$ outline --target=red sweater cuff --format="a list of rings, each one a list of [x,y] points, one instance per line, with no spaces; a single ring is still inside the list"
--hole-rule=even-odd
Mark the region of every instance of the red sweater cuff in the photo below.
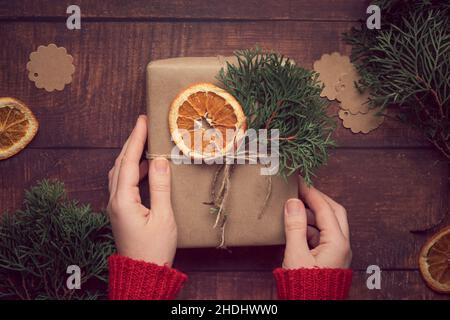
[[[164,266],[159,266],[155,264],[131,259],[127,257],[117,255],[113,255],[108,258],[109,270],[109,299],[114,300],[163,300],[174,299],[188,276],[174,269]]]
[[[319,268],[307,269],[303,268],[290,270],[286,269],[278,268],[273,271],[277,284],[278,298],[285,300],[341,300],[347,298],[350,287],[352,276],[352,270],[348,269],[339,269]]]

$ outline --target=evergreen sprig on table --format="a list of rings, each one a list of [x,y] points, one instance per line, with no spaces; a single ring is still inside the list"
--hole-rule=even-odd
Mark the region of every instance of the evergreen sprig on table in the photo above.
[[[326,115],[326,102],[319,96],[322,88],[318,80],[318,74],[313,71],[307,70],[295,64],[289,59],[277,53],[256,48],[247,50],[236,51],[237,65],[229,64],[219,72],[218,78],[224,89],[231,93],[240,103],[247,118],[248,127],[255,129],[279,129],[279,144],[280,162],[279,173],[286,177],[300,169],[307,183],[311,184],[311,180],[314,170],[327,161],[328,148],[334,144],[330,137],[334,127],[334,122]]]
[[[26,192],[23,209],[13,213],[3,213],[0,218],[0,298],[5,299],[90,299],[105,298],[107,291],[107,257],[113,253],[114,244],[108,219],[103,213],[94,213],[89,206],[68,200],[62,183],[55,181],[43,181]],[[70,274],[65,273],[69,265],[78,265],[81,270],[81,290],[71,290],[67,289],[66,281]]]
[[[362,89],[371,89],[371,104],[385,107],[390,106],[398,107],[400,120],[422,131],[427,139],[450,160],[450,2],[425,0],[384,0],[376,2],[381,8],[381,18],[382,24],[380,30],[368,30],[364,23],[358,28],[354,28],[348,33],[344,34],[345,41],[352,45],[352,60],[357,67],[362,79],[359,84]]]

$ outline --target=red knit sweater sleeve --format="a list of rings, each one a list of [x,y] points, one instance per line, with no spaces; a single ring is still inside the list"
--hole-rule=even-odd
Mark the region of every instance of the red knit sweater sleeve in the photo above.
[[[350,287],[352,278],[352,270],[348,269],[335,269],[321,268],[305,269],[305,268],[289,270],[287,269],[278,268],[273,271],[276,280],[279,299],[288,300],[341,300],[347,298]]]
[[[117,255],[109,256],[108,265],[109,263],[109,299],[114,300],[163,300],[174,299],[188,276],[174,269],[164,266],[159,266],[155,264],[142,261],[133,260],[127,257]]]

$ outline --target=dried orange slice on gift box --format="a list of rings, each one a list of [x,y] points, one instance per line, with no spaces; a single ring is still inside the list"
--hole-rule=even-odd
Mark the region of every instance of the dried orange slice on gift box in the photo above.
[[[194,158],[201,159],[216,158],[224,155],[236,146],[236,142],[242,137],[246,127],[246,118],[241,106],[233,96],[224,90],[210,83],[198,83],[191,86],[179,93],[170,106],[169,117],[169,127],[172,138],[180,150],[187,156]]]
[[[443,229],[429,239],[425,244],[421,250],[419,260],[420,271],[427,284],[435,291],[445,293],[450,293],[450,226]]]
[[[0,98],[0,160],[6,159],[16,154],[26,147],[26,145],[35,137],[39,125],[34,115],[28,107],[23,103],[13,98],[5,97]]]

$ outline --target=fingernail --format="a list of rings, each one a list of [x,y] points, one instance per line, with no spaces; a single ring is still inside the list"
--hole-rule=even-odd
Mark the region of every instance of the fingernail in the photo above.
[[[157,158],[155,159],[154,160],[154,164],[156,171],[156,172],[161,173],[167,173],[168,169],[168,163],[167,159],[163,158]]]
[[[298,199],[289,199],[286,203],[285,209],[286,207],[286,213],[289,215],[296,215],[300,214],[301,208]]]

